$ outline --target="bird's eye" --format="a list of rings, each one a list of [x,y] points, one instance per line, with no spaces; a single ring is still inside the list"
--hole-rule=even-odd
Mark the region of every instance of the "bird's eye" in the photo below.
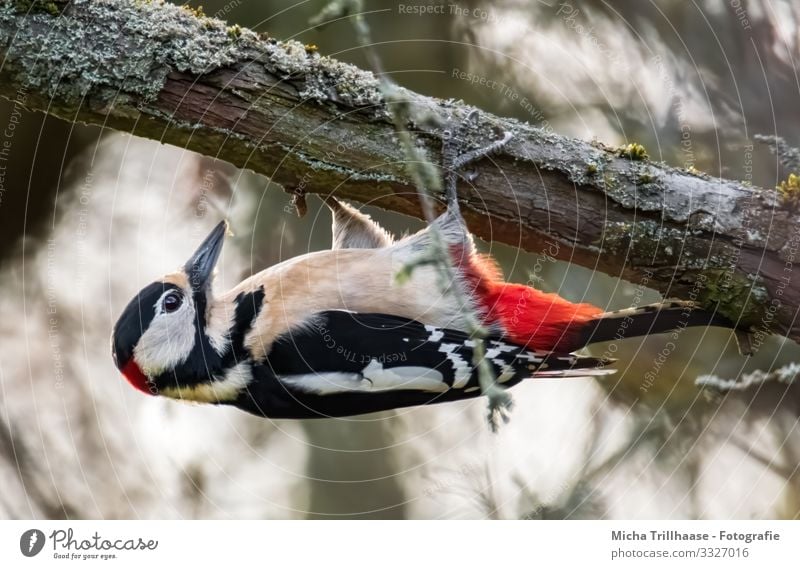
[[[170,313],[175,311],[179,309],[182,303],[182,297],[177,293],[171,292],[164,297],[163,302],[163,307],[165,312]]]

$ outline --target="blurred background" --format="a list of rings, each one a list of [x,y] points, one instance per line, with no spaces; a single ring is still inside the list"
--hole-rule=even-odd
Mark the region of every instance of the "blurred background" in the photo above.
[[[224,252],[218,285],[221,289],[266,266],[292,256],[330,247],[330,218],[314,197],[303,220],[296,217],[287,195],[264,178],[176,147],[30,113],[16,102],[0,101],[0,126],[13,125],[13,141],[0,206],[0,307],[0,516],[11,518],[756,518],[797,518],[800,514],[800,394],[796,384],[800,347],[773,336],[752,359],[739,356],[729,332],[687,329],[675,347],[665,335],[590,348],[597,355],[613,349],[621,373],[600,380],[532,381],[514,388],[515,412],[497,436],[488,432],[482,400],[339,420],[269,421],[232,410],[145,397],[129,388],[113,366],[108,345],[111,329],[122,308],[142,286],[180,264],[221,216],[230,218],[236,235]],[[398,3],[366,0],[367,18],[386,70],[398,83],[430,96],[456,99],[563,134],[607,143],[642,142],[653,159],[773,188],[787,173],[754,134],[777,134],[800,147],[800,85],[796,65],[800,52],[800,6],[793,0],[629,0],[566,2],[527,0]],[[313,31],[307,21],[322,8],[323,1],[204,0],[203,12],[274,36],[317,45],[321,53],[367,67],[347,22]],[[484,241],[480,247],[498,256],[508,278],[612,309],[660,299],[656,292],[539,255]],[[419,221],[357,204],[397,234],[421,228]],[[736,378],[747,385],[732,391],[698,385],[698,379],[717,386]],[[488,78],[494,86],[463,80],[461,71]],[[777,381],[762,381],[758,371],[785,370]]]

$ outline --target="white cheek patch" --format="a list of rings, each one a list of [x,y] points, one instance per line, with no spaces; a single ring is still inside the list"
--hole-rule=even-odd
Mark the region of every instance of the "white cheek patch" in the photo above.
[[[228,370],[223,377],[214,378],[210,381],[194,386],[180,386],[162,389],[159,394],[170,398],[203,403],[215,403],[235,400],[252,380],[252,374],[249,366],[243,362]]]
[[[186,361],[195,345],[196,335],[195,311],[190,298],[185,298],[182,306],[176,311],[172,313],[161,312],[160,308],[163,296],[155,304],[154,310],[159,310],[140,339],[134,351],[135,360],[144,373],[152,377],[172,369]],[[171,292],[166,290],[165,295]]]
[[[386,368],[376,360],[372,360],[360,373],[341,373],[337,372],[293,375],[279,377],[280,381],[284,384],[305,392],[320,395],[349,392],[381,392],[397,390],[414,390],[438,392],[448,391],[448,387],[440,371],[420,366],[403,366]]]

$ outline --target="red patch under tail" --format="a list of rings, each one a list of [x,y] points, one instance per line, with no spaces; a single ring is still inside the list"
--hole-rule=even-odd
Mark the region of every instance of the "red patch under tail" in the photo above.
[[[484,255],[462,255],[462,251],[453,249],[452,253],[457,266],[466,281],[467,293],[477,300],[483,312],[485,325],[500,324],[510,340],[518,344],[545,351],[573,351],[583,346],[576,345],[580,329],[590,320],[604,311],[590,304],[574,304],[553,293],[544,293],[526,285],[504,282],[497,264],[491,257]]]

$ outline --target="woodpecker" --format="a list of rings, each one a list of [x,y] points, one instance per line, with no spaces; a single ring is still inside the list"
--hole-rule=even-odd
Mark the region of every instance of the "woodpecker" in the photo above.
[[[463,304],[447,291],[440,291],[439,272],[428,264],[416,268],[404,283],[397,283],[395,275],[431,248],[431,227],[399,240],[351,206],[329,197],[326,202],[333,212],[333,249],[297,256],[253,275],[226,293],[215,295],[212,290],[213,275],[228,228],[224,221],[217,225],[183,266],[141,290],[124,309],[111,334],[114,363],[131,384],[144,393],[197,402],[232,405],[258,415],[273,418],[338,417],[474,397],[481,393],[472,360],[474,341],[470,338]],[[687,326],[734,326],[725,319],[684,302],[669,302],[609,313],[589,304],[578,304],[524,285],[505,282],[494,260],[478,252],[461,216],[456,193],[458,170],[509,142],[509,134],[483,148],[457,155],[453,135],[447,132],[443,152],[447,210],[432,224],[450,252],[459,285],[488,331],[485,356],[499,383],[507,388],[526,378],[590,377],[613,373],[608,360],[572,354],[589,343],[652,334]]]

